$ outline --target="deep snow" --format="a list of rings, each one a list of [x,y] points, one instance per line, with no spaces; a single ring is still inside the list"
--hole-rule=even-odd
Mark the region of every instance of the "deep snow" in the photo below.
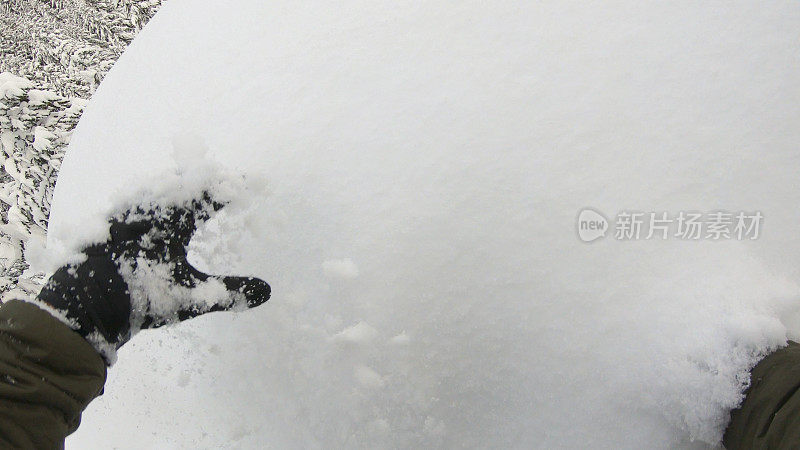
[[[311,1],[294,2],[170,0],[131,45],[97,91],[73,136],[56,190],[47,245],[56,253],[102,235],[104,213],[128,193],[184,173],[202,158],[266,186],[238,199],[241,208],[224,212],[199,235],[192,256],[201,268],[216,272],[259,276],[272,284],[273,300],[252,312],[210,315],[166,330],[144,332],[122,349],[102,397],[91,405],[78,432],[67,441],[70,448],[528,447],[656,448],[701,446],[717,442],[754,361],[800,331],[798,174],[800,170],[799,5],[795,2],[509,2]],[[607,237],[587,245],[576,237],[575,217],[586,206],[613,217],[618,211],[761,211],[765,219],[759,240],[623,242]]]

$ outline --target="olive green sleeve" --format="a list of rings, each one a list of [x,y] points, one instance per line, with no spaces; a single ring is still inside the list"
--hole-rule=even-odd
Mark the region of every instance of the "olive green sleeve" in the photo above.
[[[746,396],[740,408],[731,412],[731,421],[725,433],[723,442],[728,450],[749,449],[800,449],[800,373],[800,344],[789,341],[789,345],[771,354],[757,364],[751,372],[751,384],[747,391]]]
[[[106,379],[106,366],[102,358],[90,344],[66,325],[35,305],[13,299],[0,307],[0,448],[47,449],[64,448],[64,438],[78,427],[82,411],[101,391]]]

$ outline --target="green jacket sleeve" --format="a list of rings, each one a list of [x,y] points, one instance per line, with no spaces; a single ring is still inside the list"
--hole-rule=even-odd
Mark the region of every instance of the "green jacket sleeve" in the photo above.
[[[0,307],[0,448],[45,449],[63,448],[65,437],[78,427],[82,411],[101,391],[106,379],[106,366],[102,358],[89,343],[63,323],[35,305],[21,301],[11,300]]]
[[[771,354],[757,364],[751,372],[751,384],[747,391],[746,396],[740,408],[732,412],[731,421],[725,433],[723,443],[728,450],[749,449],[800,449],[800,374],[800,344],[791,341],[789,345]]]

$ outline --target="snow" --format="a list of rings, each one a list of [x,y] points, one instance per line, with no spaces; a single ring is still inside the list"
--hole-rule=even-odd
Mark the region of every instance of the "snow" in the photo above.
[[[33,87],[33,84],[28,80],[24,78],[16,76],[8,72],[2,72],[0,75],[0,98],[7,98],[9,99],[23,95],[24,89]]]
[[[384,386],[384,382],[381,376],[372,369],[366,366],[359,365],[355,367],[354,374],[359,383],[364,386],[370,388],[380,388]]]
[[[322,265],[323,272],[329,277],[345,279],[351,279],[357,277],[359,273],[357,265],[349,258],[343,259],[336,259],[324,261]]]
[[[410,341],[410,337],[404,332],[401,333],[395,336],[389,341],[391,344],[398,345],[406,345],[411,342]]]
[[[60,100],[60,96],[53,92],[34,89],[28,90],[29,106],[38,106],[45,103],[50,102],[56,101]]]
[[[170,0],[139,35],[98,88],[72,138],[55,194],[47,246],[61,255],[103,235],[105,213],[131,199],[130,192],[196,183],[197,164],[239,174],[251,189],[205,227],[194,242],[191,258],[204,271],[260,276],[273,286],[271,302],[252,311],[205,316],[172,328],[143,332],[121,350],[102,397],[91,405],[68,448],[315,448],[326,447],[701,448],[716,444],[746,384],[748,369],[764,354],[800,336],[798,151],[800,116],[798,6],[795,2],[706,2],[699,4],[636,2],[409,2],[405,1],[291,2]],[[765,224],[758,240],[615,240],[612,232],[587,244],[577,236],[575,220],[586,207],[611,219],[620,211],[761,211]]]
[[[332,337],[332,340],[336,342],[351,343],[365,343],[375,338],[379,334],[377,330],[364,322],[360,322],[338,333]]]
[[[52,140],[56,139],[59,137],[42,126],[38,126],[34,128],[34,140],[32,145],[35,149],[39,151],[43,151],[48,148],[52,147]]]

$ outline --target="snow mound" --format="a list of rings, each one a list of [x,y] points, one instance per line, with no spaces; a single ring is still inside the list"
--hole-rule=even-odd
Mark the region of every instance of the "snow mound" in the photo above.
[[[695,4],[618,2],[407,2],[403,1],[293,2],[170,0],[131,45],[97,91],[73,137],[55,195],[48,245],[66,253],[103,234],[104,214],[130,192],[161,183],[152,179],[175,176],[192,184],[191,166],[201,160],[244,177],[259,186],[237,200],[249,208],[224,210],[198,233],[191,258],[205,272],[256,275],[273,285],[270,303],[247,313],[213,314],[170,329],[143,333],[121,350],[103,397],[94,402],[68,446],[75,448],[319,448],[323,447],[690,448],[716,444],[747,383],[748,369],[763,355],[799,335],[800,191],[797,187],[800,98],[796,3]],[[758,240],[616,240],[611,233],[588,244],[576,236],[575,217],[587,206],[611,219],[620,211],[760,211],[765,220]]]

